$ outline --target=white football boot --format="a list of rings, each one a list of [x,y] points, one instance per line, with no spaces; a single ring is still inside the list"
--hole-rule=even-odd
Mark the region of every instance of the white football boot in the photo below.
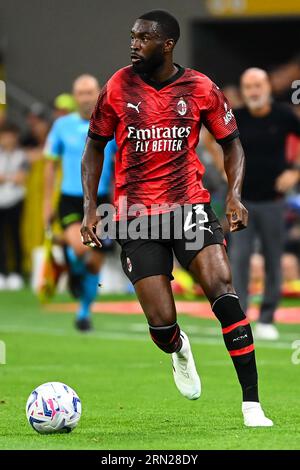
[[[245,426],[250,427],[269,427],[273,426],[273,421],[267,418],[264,413],[261,406],[259,402],[242,402],[242,410],[244,418],[244,422]]]
[[[271,341],[275,341],[279,339],[279,333],[275,325],[273,324],[266,324],[258,322],[255,327],[254,331],[254,335],[255,339],[260,340]]]
[[[175,383],[178,389],[182,395],[191,400],[195,400],[199,398],[201,393],[201,384],[199,376],[197,372],[193,357],[189,340],[186,334],[181,330],[180,334],[182,341],[182,347],[179,352],[172,353],[172,357],[173,373]]]

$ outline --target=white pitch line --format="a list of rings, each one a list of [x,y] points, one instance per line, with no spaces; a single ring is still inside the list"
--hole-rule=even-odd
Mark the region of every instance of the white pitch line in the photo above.
[[[184,325],[184,329],[186,333],[189,333],[195,335],[199,334],[199,335],[220,337],[221,333],[221,328],[217,326],[215,327],[205,327],[194,325]],[[148,333],[148,327],[146,323],[130,323],[128,326],[128,330],[136,332]],[[292,333],[285,333],[283,332],[279,334],[282,340],[289,341],[293,341],[300,338],[300,328],[298,334]],[[113,330],[116,330],[115,323],[111,322],[107,322],[109,323],[105,323],[105,326]]]
[[[1,337],[1,332],[14,333],[46,334],[53,336],[65,336],[78,337],[79,333],[74,330],[70,330],[34,327],[35,328],[23,326],[8,325],[6,326],[2,326],[0,332]],[[98,331],[84,334],[85,338],[95,339],[96,338],[135,341],[149,341],[148,335],[131,334],[129,333],[107,331]],[[292,350],[291,343],[282,341],[269,343],[261,341],[256,341],[257,349],[271,349]],[[215,338],[202,337],[191,337],[191,344],[219,345],[223,345],[223,340],[221,336],[219,339]]]

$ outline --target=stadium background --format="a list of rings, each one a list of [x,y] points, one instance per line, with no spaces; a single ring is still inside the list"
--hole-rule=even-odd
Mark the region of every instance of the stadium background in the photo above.
[[[182,65],[194,67],[209,75],[222,87],[238,85],[240,73],[247,67],[255,65],[274,73],[274,93],[278,100],[290,102],[294,69],[300,80],[300,50],[298,38],[300,23],[300,1],[221,0],[217,1],[188,0],[124,2],[113,0],[109,2],[89,0],[85,3],[77,0],[27,1],[11,0],[0,5],[0,78],[6,82],[7,104],[0,107],[1,115],[18,124],[25,136],[35,116],[46,124],[52,115],[53,101],[59,93],[70,92],[73,79],[84,72],[95,74],[102,85],[112,73],[129,62],[129,28],[138,14],[156,7],[169,9],[180,21],[182,33],[175,54],[176,61]],[[290,352],[292,341],[300,337],[299,324],[299,302],[292,299],[300,294],[299,272],[300,242],[299,217],[297,212],[286,212],[292,224],[294,248],[293,260],[286,260],[287,298],[281,306],[293,308],[290,324],[282,326],[283,338],[278,347],[262,349],[259,357],[263,375],[271,364],[273,368],[263,392],[279,399],[283,392],[277,382],[278,374],[275,364],[282,369],[282,381],[291,385],[284,391],[290,404],[289,411],[283,410],[278,416],[283,432],[274,439],[264,440],[266,448],[297,448],[299,442],[297,397],[299,370],[290,364]],[[79,365],[88,363],[93,358],[87,369],[87,379],[95,381],[92,387],[93,401],[97,396],[97,390],[104,385],[94,374],[97,367],[98,341],[107,334],[107,353],[111,360],[118,361],[111,333],[105,331],[106,325],[131,335],[130,319],[121,318],[112,326],[112,321],[105,315],[96,325],[98,331],[103,328],[104,336],[93,336],[88,344],[78,343],[76,334],[70,333],[70,320],[54,313],[47,317],[44,311],[39,318],[40,332],[53,329],[58,345],[65,347],[58,336],[66,334],[69,343],[65,358],[69,371],[51,370],[55,376],[72,383],[73,377],[78,371],[72,363],[74,353],[81,355]],[[26,361],[36,357],[30,347],[20,362],[19,353],[32,342],[35,353],[40,350],[40,344],[33,333],[41,308],[26,290],[19,295],[0,293],[1,303],[0,317],[4,333],[8,334],[7,344],[11,345],[10,360],[19,364],[19,371],[26,371]],[[47,124],[40,126],[41,142],[28,150],[30,166],[23,220],[24,270],[29,276],[32,268],[32,250],[43,243],[44,234],[42,222],[43,166],[43,135],[47,130]],[[121,377],[119,386],[128,393],[126,419],[130,420],[136,405],[141,410],[134,427],[136,434],[124,437],[124,446],[157,446],[167,437],[168,429],[164,429],[155,437],[137,437],[142,428],[143,416],[150,420],[156,412],[155,405],[161,399],[153,382],[154,404],[147,410],[142,410],[142,398],[138,396],[133,400],[134,390],[129,388],[125,377]],[[52,366],[48,353],[60,364],[60,353],[52,343],[47,352],[41,348],[41,353],[36,370],[30,369],[30,378],[19,380],[8,374],[8,380],[1,392],[11,400],[17,394],[20,407],[30,387],[47,380]],[[128,430],[109,414],[111,400],[117,400],[120,410],[124,404],[117,394],[103,399],[101,409],[86,412],[96,429],[91,447],[98,448],[110,442],[114,448],[121,447],[117,436],[112,437],[114,431],[113,426],[120,425],[125,434]],[[246,448],[252,445],[258,449],[263,445],[254,434],[239,436],[234,424],[224,441],[204,427],[203,448]],[[23,420],[17,423],[18,440],[11,431],[2,447],[44,448],[45,444],[37,438],[33,441],[30,432],[23,440],[21,433]],[[51,440],[47,448],[85,448],[86,440],[80,438],[73,443]],[[97,440],[96,412],[107,423],[108,440]],[[178,283],[184,286],[182,298],[196,298],[189,279],[179,277]],[[199,445],[196,436],[189,437],[188,430],[192,421],[186,420],[186,437],[180,448],[191,448]],[[141,369],[136,372],[135,382],[142,381],[142,391],[147,392],[146,383],[152,381],[149,368],[142,377]],[[209,405],[217,406],[213,392],[206,399],[203,414],[209,420]],[[115,330],[115,338],[120,337],[118,347],[125,358],[128,351],[125,338]],[[105,371],[106,380],[116,380],[120,370],[116,366]],[[196,339],[199,319],[193,317],[187,322]],[[51,311],[57,313],[65,301],[69,306],[70,298],[62,296]],[[146,359],[160,360],[159,353],[150,351],[151,345],[145,349]],[[10,340],[8,335],[14,332],[13,322],[15,314],[16,331],[23,331],[24,342],[17,334]],[[142,320],[136,320],[134,336],[144,331]],[[262,279],[261,266],[258,262],[256,273],[260,292]],[[209,385],[212,389],[218,386],[215,377],[221,377],[223,372],[219,369]],[[89,387],[81,379],[80,386],[87,402]],[[237,390],[233,387],[222,396],[229,403],[232,392]],[[213,329],[209,319],[200,324],[207,330]],[[216,209],[223,210],[218,193],[215,198]],[[11,414],[4,412],[3,416],[8,430]],[[219,360],[215,350],[207,356],[211,361]],[[164,445],[176,446],[176,438],[166,441]],[[175,394],[166,406],[177,405]],[[167,387],[164,376],[161,371],[158,379]],[[223,422],[215,420],[215,428],[220,430]],[[206,352],[200,341],[198,347],[199,352]],[[208,376],[211,372],[207,363],[204,367]],[[50,336],[44,340],[47,345],[54,338]],[[47,364],[41,375],[37,369]],[[293,152],[299,148],[297,141],[293,146]],[[293,430],[288,423],[288,419],[293,420]],[[55,330],[58,321],[61,330]],[[107,302],[116,297],[106,297]],[[106,383],[103,389],[110,391]],[[282,77],[285,85],[280,85]]]
[[[44,3],[34,0],[23,3],[15,0],[1,6],[0,27],[0,44],[1,76],[7,83],[7,118],[17,123],[24,133],[29,132],[26,116],[31,111],[51,120],[53,101],[59,93],[70,92],[71,84],[75,77],[84,72],[95,74],[103,84],[114,71],[128,63],[128,29],[138,12],[153,8],[153,2],[144,0],[137,5],[133,2],[113,1],[109,3],[89,0],[83,16],[81,2],[65,0]],[[296,0],[264,2],[254,0],[242,1],[189,1],[185,3],[176,0],[172,2],[172,11],[180,20],[182,32],[175,56],[178,63],[198,69],[207,74],[221,86],[237,85],[242,71],[254,64],[271,71],[297,58],[299,67],[299,44],[295,39],[300,26],[299,4]],[[42,144],[30,152],[31,168],[27,182],[27,195],[24,208],[23,225],[24,269],[29,275],[32,264],[31,254],[33,249],[41,244],[43,239],[42,215],[42,200],[43,184],[42,177],[43,171]],[[279,91],[280,98],[289,101],[291,92],[290,83],[287,89]],[[159,1],[161,8],[170,8],[170,1]],[[41,133],[46,132],[42,125]],[[112,18],[111,11],[116,11]],[[296,271],[297,267],[290,267]]]

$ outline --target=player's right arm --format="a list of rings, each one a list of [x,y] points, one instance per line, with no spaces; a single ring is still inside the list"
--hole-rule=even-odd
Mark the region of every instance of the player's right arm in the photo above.
[[[117,123],[117,116],[112,106],[107,84],[102,89],[90,121],[90,126],[87,140],[82,159],[82,176],[84,215],[81,228],[82,242],[87,245],[92,243],[101,248],[101,244],[96,234],[96,227],[99,220],[97,216],[97,198],[98,188],[103,166],[104,156],[104,150],[108,141],[113,139]]]
[[[89,137],[88,136],[82,159],[82,183],[84,195],[84,216],[81,228],[82,242],[85,244],[95,243],[97,247],[101,247],[101,243],[96,234],[96,227],[99,220],[96,213],[97,211],[97,198],[98,188],[103,166],[104,158],[104,151],[107,141],[103,140],[95,140]]]

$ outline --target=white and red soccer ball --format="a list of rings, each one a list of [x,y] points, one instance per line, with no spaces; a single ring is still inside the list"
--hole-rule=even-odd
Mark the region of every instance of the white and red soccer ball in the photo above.
[[[26,408],[26,413],[28,421],[35,430],[42,434],[70,432],[77,426],[81,416],[81,402],[77,394],[71,387],[59,382],[48,382],[37,387],[30,395],[27,401]]]

